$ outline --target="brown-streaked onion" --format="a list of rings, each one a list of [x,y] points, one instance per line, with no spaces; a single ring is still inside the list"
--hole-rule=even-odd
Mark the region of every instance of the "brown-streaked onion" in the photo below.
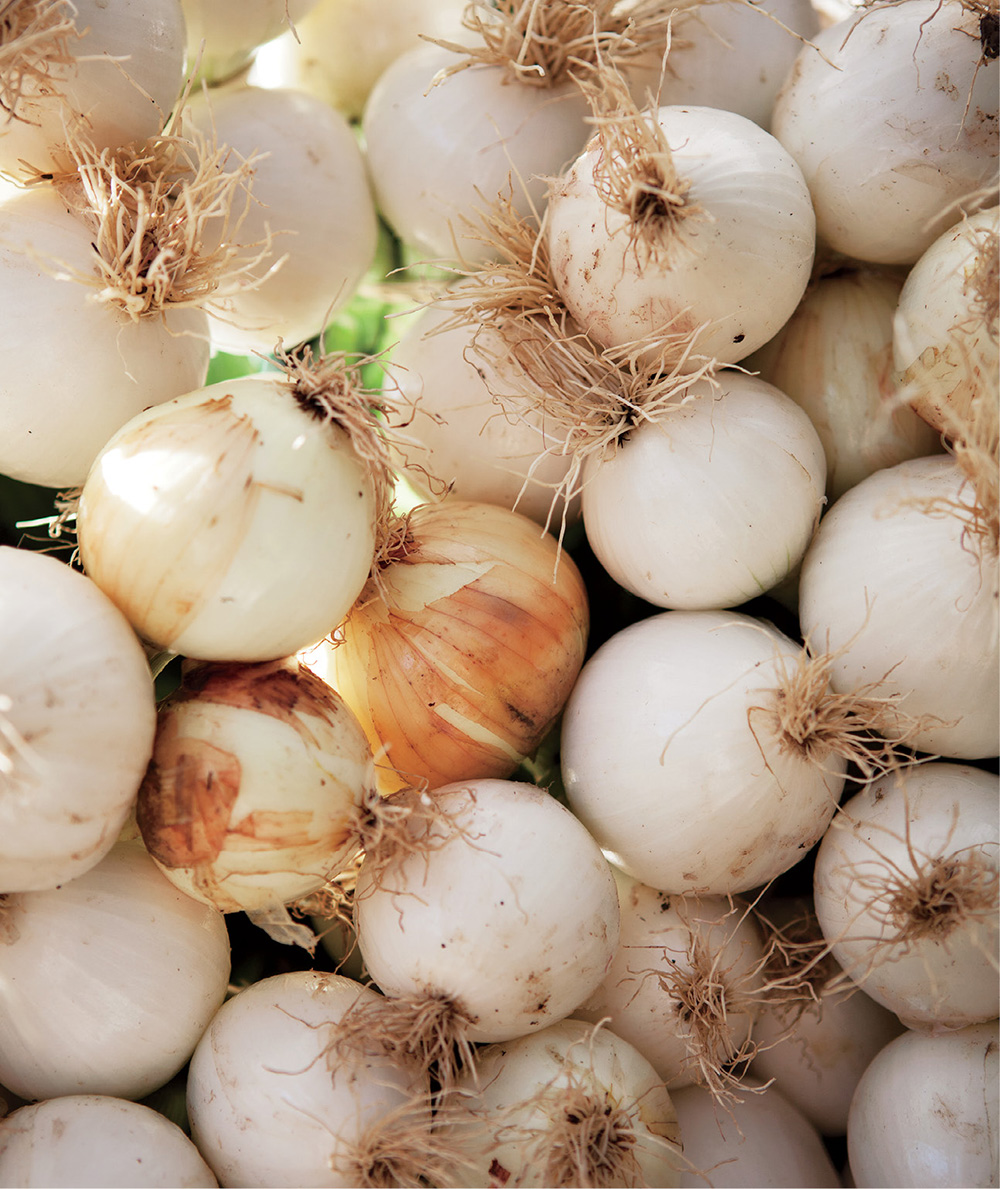
[[[144,842],[165,875],[181,890],[224,911],[266,911],[313,893],[346,866],[358,846],[358,818],[373,781],[371,752],[361,727],[338,694],[309,669],[290,661],[256,664],[207,664],[190,668],[178,690],[161,703],[152,759],[137,800],[137,820]]]
[[[584,582],[573,560],[530,519],[503,507],[470,501],[447,501],[417,506],[410,515],[404,541],[364,591],[339,631],[342,638],[328,655],[332,682],[361,721],[375,752],[387,751],[387,764],[380,764],[379,783],[383,792],[425,781],[431,788],[458,780],[508,776],[534,751],[559,714],[582,665],[589,629],[589,609]]]

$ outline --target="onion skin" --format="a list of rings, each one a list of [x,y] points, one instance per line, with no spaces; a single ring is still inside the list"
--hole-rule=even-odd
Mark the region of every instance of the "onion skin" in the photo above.
[[[510,776],[524,758],[534,751],[561,711],[582,666],[590,626],[586,589],[576,565],[565,552],[557,560],[557,543],[528,518],[498,506],[461,501],[415,508],[405,553],[382,570],[383,598],[371,582],[342,627],[342,640],[332,652],[333,683],[362,723],[375,753],[388,747],[388,765],[379,769],[380,790],[386,793],[425,780],[431,789],[457,780]]]

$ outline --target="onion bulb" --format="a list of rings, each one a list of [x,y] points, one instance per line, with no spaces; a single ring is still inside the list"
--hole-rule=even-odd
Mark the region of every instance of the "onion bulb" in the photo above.
[[[285,30],[294,30],[300,18],[316,5],[316,0],[181,0],[186,28],[186,61],[188,73],[213,84],[227,80],[244,68],[252,61],[257,48],[277,37]]]
[[[743,363],[794,400],[808,414],[822,442],[827,464],[826,494],[831,502],[872,472],[906,459],[940,452],[939,435],[909,407],[895,372],[893,353],[893,321],[904,282],[888,271],[860,267],[840,269],[818,277],[808,288],[795,312],[775,336]]]
[[[1000,784],[994,774],[963,764],[935,760],[884,776],[845,802],[817,849],[814,877],[815,912],[832,954],[852,981],[911,1028],[941,1031],[990,1020],[1000,1015],[1000,951],[1000,835],[996,810]]]
[[[433,1163],[427,1079],[383,1053],[377,1030],[368,1035],[363,1052],[350,1051],[339,1043],[345,1016],[359,1003],[367,1004],[376,1020],[384,1001],[370,988],[343,977],[311,971],[296,971],[260,979],[229,999],[212,1018],[192,1057],[187,1078],[187,1107],[192,1136],[222,1185],[328,1187],[417,1183],[425,1171],[436,1181],[442,1162]]]
[[[1000,207],[994,207],[962,219],[932,243],[909,272],[899,294],[893,328],[894,360],[907,402],[935,429],[948,435],[968,417],[973,400],[997,401],[996,380],[1000,363],[1000,299],[997,294],[1000,277]]]
[[[448,1054],[457,1041],[467,1054],[471,1043],[509,1040],[535,1032],[566,1017],[591,994],[606,973],[619,939],[619,908],[612,871],[596,843],[566,807],[538,787],[522,782],[488,779],[448,785],[434,791],[432,800],[442,817],[423,826],[413,817],[410,843],[369,850],[359,872],[354,899],[354,919],[361,953],[372,980],[396,1005],[398,1031],[410,1042],[419,1034],[427,1054],[440,1053],[444,1062],[439,1072],[447,1078]],[[371,1034],[367,1019],[356,1023],[361,1038]]]
[[[27,1101],[80,1093],[139,1099],[166,1084],[184,1066],[213,1015],[225,998],[230,974],[230,944],[223,914],[174,888],[139,842],[118,842],[103,860],[89,871],[53,889],[5,895],[0,900],[0,1081]]]
[[[771,625],[736,611],[662,611],[616,632],[587,660],[568,700],[561,726],[561,762],[568,803],[617,865],[643,883],[669,893],[726,894],[757,888],[793,866],[822,836],[835,812],[849,755],[864,761],[864,751],[851,745],[852,732],[865,729],[868,709],[859,703],[856,712],[831,694],[824,657],[813,657]]]
[[[823,518],[803,560],[799,589],[800,624],[806,639],[832,655],[831,684],[842,694],[874,681],[910,720],[909,744],[921,751],[954,759],[988,758],[1000,753],[1000,706],[998,686],[998,570],[995,508],[991,515],[954,457],[940,455],[904,461],[873,473],[843,495]],[[982,463],[986,480],[997,464],[987,459]]]
[[[110,851],[132,808],[152,747],[156,711],[152,676],[142,647],[119,610],[89,579],[51,555],[7,546],[0,548],[0,838],[0,889],[6,893],[52,888],[91,869]]]
[[[553,187],[546,210],[546,233],[553,277],[571,315],[596,343],[672,367],[692,352],[722,364],[734,364],[771,338],[793,313],[808,283],[814,252],[814,215],[802,172],[787,150],[776,139],[742,115],[708,107],[665,106],[650,114],[639,111],[620,86],[597,100],[600,127],[587,147]]]
[[[160,704],[152,760],[139,792],[136,814],[143,841],[169,880],[187,893],[226,912],[263,909],[293,902],[318,890],[348,864],[359,843],[359,821],[373,790],[373,758],[364,732],[341,698],[314,673],[292,662],[281,661],[254,665],[214,664],[191,666],[178,689]]]
[[[555,539],[528,518],[501,506],[457,500],[415,507],[404,523],[402,537],[341,625],[330,659],[331,682],[360,720],[376,755],[386,754],[378,769],[379,788],[386,793],[411,784],[439,785],[461,779],[508,776],[535,750],[560,714],[584,660],[590,615],[582,576],[569,554],[560,554]]]
[[[980,19],[987,20],[988,6],[956,0],[909,0],[905,4],[883,3],[862,6],[861,11],[820,32],[800,52],[775,102],[771,130],[800,165],[812,195],[819,240],[839,254],[874,263],[911,264],[950,226],[960,219],[964,203],[978,204],[997,184],[998,63],[983,43]]]
[[[510,1187],[604,1185],[677,1187],[683,1159],[671,1097],[646,1058],[611,1031],[574,1020],[565,1020],[530,1035],[485,1048],[478,1053],[475,1075],[466,1071],[445,1103],[445,1129],[467,1138],[462,1144],[475,1171],[464,1183],[485,1188],[500,1183]]]
[[[852,1101],[847,1136],[849,1159],[855,1184],[988,1187],[997,1184],[1000,1171],[998,1159],[1000,1060],[1000,1037],[996,1020],[938,1036],[908,1031],[885,1046],[866,1069]]]
[[[234,85],[193,99],[184,118],[215,138],[238,158],[254,158],[252,197],[230,229],[228,244],[250,250],[261,244],[261,257],[249,265],[238,288],[221,296],[211,306],[211,338],[214,349],[241,354],[254,350],[270,352],[279,340],[287,349],[319,336],[330,318],[351,299],[376,253],[377,219],[362,151],[347,120],[321,101],[293,90]]]
[[[785,394],[761,379],[731,369],[691,385],[673,407],[665,405],[650,418],[644,418],[601,452],[590,453],[582,471],[582,510],[587,539],[600,563],[620,586],[657,607],[699,609],[734,607],[780,584],[797,566],[813,534],[822,509],[826,466],[822,443],[809,417]]]
[[[182,90],[186,28],[182,0],[159,0],[154,6],[140,0],[17,0],[4,6],[3,44],[0,48],[0,98],[4,117],[0,121],[0,168],[16,172],[21,162],[41,172],[63,162],[66,138],[83,135],[99,149],[113,149],[154,136],[162,130]]]
[[[193,1143],[178,1125],[146,1105],[105,1095],[67,1095],[20,1107],[0,1122],[0,1185],[34,1189],[80,1189],[89,1185],[99,1189],[143,1189],[161,1186],[165,1189],[216,1189],[218,1182]]]
[[[390,484],[388,462],[380,462],[383,439],[365,397],[355,389],[349,372],[336,361],[288,363],[287,373],[256,374],[198,389],[132,418],[101,450],[81,493],[77,520],[81,560],[87,572],[125,614],[140,635],[156,647],[198,659],[248,662],[278,659],[316,642],[335,628],[361,592],[373,563],[378,518],[387,512]]]
[[[722,1101],[737,1092],[742,1068],[756,1050],[753,1032],[755,1019],[765,999],[766,953],[761,932],[746,903],[734,898],[667,896],[614,870],[621,911],[620,943],[602,982],[574,1013],[574,1017],[596,1023],[605,1019],[613,1033],[630,1043],[647,1059],[670,1090],[690,1084],[704,1085]]]

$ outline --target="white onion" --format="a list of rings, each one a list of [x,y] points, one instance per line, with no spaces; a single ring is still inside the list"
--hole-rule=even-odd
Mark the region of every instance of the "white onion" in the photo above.
[[[875,472],[844,494],[824,517],[804,557],[800,579],[800,621],[805,638],[816,648],[832,653],[831,683],[842,693],[876,682],[879,697],[900,697],[899,709],[914,725],[907,738],[919,750],[955,759],[988,758],[1000,752],[1000,694],[998,690],[997,545],[969,530],[968,519],[975,498],[956,461],[944,455],[909,460]]]
[[[588,458],[583,470],[582,512],[588,541],[599,561],[620,586],[657,607],[694,609],[734,607],[773,588],[797,566],[813,534],[822,509],[826,467],[821,441],[809,417],[788,397],[767,382],[740,372],[722,371],[714,382],[698,381],[686,391],[683,402],[650,420],[642,419],[613,446]]]
[[[92,868],[111,849],[132,808],[152,747],[156,711],[152,676],[143,649],[119,610],[90,580],[52,555],[4,546],[0,550],[0,869],[0,892],[14,892],[51,888]]]
[[[222,1185],[351,1187],[372,1182],[364,1160],[364,1139],[382,1124],[407,1123],[412,1143],[428,1128],[427,1082],[380,1053],[377,1036],[369,1036],[365,1051],[353,1055],[337,1047],[339,1027],[346,1013],[358,1002],[379,1003],[379,997],[369,988],[344,977],[307,971],[268,976],[246,987],[223,1005],[211,1021],[191,1059],[187,1082],[187,1106],[193,1138]],[[421,1149],[415,1147],[409,1175],[416,1176]]]
[[[890,1043],[876,1056],[861,1079],[851,1105],[847,1138],[851,1171],[857,1186],[960,1186],[972,1188],[997,1185],[999,1172],[1000,1111],[998,1104],[1000,1038],[996,1020],[938,1036],[909,1031]]]
[[[20,160],[43,172],[61,159],[67,131],[85,135],[98,149],[118,147],[153,136],[162,129],[183,87],[185,24],[182,0],[61,0],[54,4],[22,0],[6,7],[5,17],[24,19],[47,10],[74,27],[54,54],[43,38],[34,46],[25,29],[20,42],[5,29],[4,90],[13,85],[15,94],[4,94],[4,117],[0,125],[0,166],[17,172]],[[28,63],[18,95],[18,75]]]
[[[669,49],[664,60],[666,45],[629,65],[625,74],[640,106],[645,106],[650,94],[658,105],[702,105],[735,111],[768,130],[774,100],[805,38],[812,37],[819,29],[818,15],[809,0],[767,0],[748,4],[743,0],[703,0],[680,10],[671,24]]]
[[[678,1114],[687,1169],[682,1175],[681,1186],[687,1189],[704,1186],[706,1182],[717,1188],[752,1186],[759,1189],[786,1187],[790,1189],[839,1189],[841,1182],[819,1134],[793,1102],[783,1096],[777,1089],[748,1079],[739,1101],[717,1104],[706,1089],[693,1086],[676,1091],[672,1095]]]
[[[998,888],[1000,860],[1000,828],[997,821],[998,777],[967,765],[938,761],[921,764],[881,778],[845,802],[821,842],[815,860],[814,895],[816,915],[833,955],[851,979],[911,1028],[942,1030],[985,1021],[1000,1016]]]
[[[0,402],[5,430],[0,441],[0,472],[25,482],[63,488],[81,486],[97,454],[111,435],[135,414],[205,383],[209,359],[207,315],[192,307],[168,308],[151,317],[133,318],[116,304],[95,300],[102,282],[95,266],[94,231],[52,189],[38,188],[17,193],[4,201],[0,239],[0,296],[6,312],[0,330]]]
[[[511,191],[514,204],[525,214],[544,204],[546,177],[556,174],[579,150],[587,136],[587,105],[572,80],[549,87],[522,85],[502,66],[476,65],[434,83],[437,73],[462,61],[455,52],[427,44],[400,55],[381,75],[366,103],[363,124],[367,157],[379,209],[404,243],[444,261],[476,262],[490,255],[488,246],[479,241],[479,213],[499,194]]]
[[[605,1028],[595,1028],[580,1021],[564,1020],[534,1034],[479,1051],[475,1076],[464,1074],[446,1104],[446,1125],[470,1136],[463,1145],[474,1168],[464,1185],[551,1186],[601,1184],[657,1186],[672,1189],[679,1184],[679,1168],[683,1165],[674,1110],[670,1097],[651,1065],[635,1048]]]
[[[248,79],[256,85],[294,87],[317,97],[354,120],[359,118],[378,78],[398,56],[419,45],[421,37],[460,39],[462,32],[462,19],[467,0],[408,0],[404,5],[395,0],[318,0],[293,28],[258,51]]]
[[[779,717],[783,706],[795,703],[786,678],[804,659],[800,646],[766,623],[735,611],[666,611],[615,632],[585,663],[563,714],[561,745],[562,773],[569,804],[618,866],[651,887],[674,893],[723,894],[756,888],[794,865],[822,835],[833,814],[842,788],[845,760],[807,733],[797,743]]]
[[[225,997],[230,971],[230,945],[223,915],[172,887],[139,842],[119,842],[95,868],[55,889],[7,895],[0,905],[0,1081],[27,1100],[82,1093],[137,1099],[164,1085],[184,1066],[212,1016]]]
[[[264,258],[245,273],[239,289],[212,303],[210,328],[213,348],[234,353],[271,352],[279,338],[287,350],[320,334],[330,317],[353,297],[376,252],[377,220],[361,148],[347,120],[320,100],[289,89],[269,89],[236,85],[194,99],[185,116],[240,158],[260,154],[254,161],[251,197],[228,241],[248,248],[269,242]]]
[[[525,1035],[568,1016],[594,989],[606,972],[618,941],[619,911],[613,876],[596,843],[566,807],[535,785],[487,778],[435,789],[433,804],[446,814],[450,829],[434,823],[423,832],[418,851],[366,858],[359,872],[354,904],[360,950],[371,977],[387,996],[446,999],[463,1016],[462,1035],[468,1041],[499,1041]]]
[[[93,1187],[97,1189],[156,1187],[167,1189],[215,1189],[218,1183],[194,1144],[179,1126],[149,1107],[124,1099],[99,1095],[65,1095],[19,1108],[0,1122],[0,1186],[40,1189]]]
[[[1000,208],[994,207],[961,220],[932,243],[910,270],[898,298],[893,327],[894,360],[908,401],[926,420],[947,434],[968,414],[973,399],[996,400],[996,379],[1000,362],[997,285],[1000,274]]]
[[[998,63],[983,56],[978,11],[955,0],[909,0],[904,4],[878,3],[816,35],[811,45],[803,47],[775,103],[771,130],[797,160],[808,183],[816,213],[818,238],[835,251],[868,262],[907,264],[914,262],[935,238],[962,216],[960,204],[997,185]]]
[[[139,793],[135,816],[145,844],[169,880],[186,893],[227,912],[274,908],[317,892],[346,866],[359,845],[359,821],[367,800],[374,796],[374,764],[368,741],[359,723],[338,694],[305,667],[281,661],[259,665],[207,665],[191,668],[176,691],[159,705],[156,739],[149,768]]]
[[[827,466],[827,495],[831,502],[872,472],[906,459],[940,452],[939,435],[905,404],[893,367],[893,321],[903,282],[898,277],[874,268],[841,269],[816,279],[785,326],[769,342],[743,362],[802,406],[811,419],[823,443]]]
[[[814,250],[814,216],[801,171],[785,147],[744,116],[709,107],[664,106],[654,114],[625,114],[623,140],[602,144],[600,132],[553,189],[548,202],[546,234],[555,282],[575,321],[602,347],[624,347],[641,341],[670,365],[679,359],[692,339],[695,352],[724,364],[737,362],[772,337],[793,312],[809,280]],[[666,141],[676,178],[670,178],[661,148],[636,140],[642,130]],[[623,204],[634,204],[636,216],[610,203],[602,190],[615,184],[627,192]],[[679,201],[661,198],[657,191],[680,195]]]
[[[687,897],[666,895],[615,871],[621,910],[620,944],[602,983],[573,1015],[595,1023],[605,1018],[614,1034],[629,1042],[649,1061],[671,1091],[685,1085],[702,1084],[723,1098],[732,1092],[739,1076],[730,1071],[731,1062],[745,1062],[754,1052],[753,1025],[764,999],[766,954],[761,933],[745,903],[725,897]]]
[[[134,417],[110,440],[96,460],[82,492],[78,514],[79,553],[86,571],[124,612],[140,635],[160,648],[200,659],[247,661],[279,659],[331,633],[361,591],[373,561],[377,496],[369,470],[352,448],[347,431],[281,373],[248,375],[196,390]]]
[[[187,71],[213,83],[228,79],[246,66],[252,59],[257,48],[277,37],[287,29],[293,34],[300,19],[316,5],[316,0],[181,0],[186,28]]]
[[[561,526],[566,500],[556,491],[570,470],[571,457],[564,449],[565,436],[546,424],[542,414],[522,411],[532,400],[532,387],[511,360],[502,335],[491,328],[449,323],[457,314],[447,299],[439,308],[426,308],[405,331],[392,351],[392,383],[418,410],[408,431],[407,464],[402,471],[413,487],[430,499],[440,494],[443,484],[456,498],[498,504],[518,511],[543,525]],[[579,513],[579,499],[569,506],[567,520],[574,521]]]

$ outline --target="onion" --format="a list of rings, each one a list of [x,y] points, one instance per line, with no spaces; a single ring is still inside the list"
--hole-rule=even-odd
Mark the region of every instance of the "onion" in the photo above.
[[[248,80],[258,85],[291,87],[315,96],[355,121],[361,117],[367,99],[379,77],[398,56],[418,46],[421,40],[460,37],[467,0],[410,0],[403,6],[395,0],[317,0],[290,30],[257,52]]]
[[[421,829],[415,818],[411,845],[370,849],[359,872],[354,902],[355,924],[362,957],[375,984],[397,1003],[400,1029],[407,1038],[418,1031],[413,1018],[421,1020],[428,1053],[446,1054],[456,1040],[468,1051],[469,1043],[500,1041],[526,1035],[566,1017],[593,992],[608,968],[618,941],[619,911],[612,872],[593,839],[563,804],[532,784],[502,780],[476,780],[435,789],[433,804],[447,818]],[[368,1036],[373,1025],[359,1019],[360,1036]]]
[[[154,6],[140,0],[17,0],[5,6],[3,43],[0,47],[0,97],[4,114],[0,126],[0,167],[17,172],[21,161],[42,172],[63,160],[66,137],[83,135],[99,149],[115,148],[156,135],[164,126],[183,87],[185,19],[181,0],[159,0]]]
[[[440,495],[441,486],[459,499],[496,504],[518,511],[542,525],[562,524],[563,512],[570,523],[579,516],[579,499],[568,503],[557,493],[572,465],[563,436],[547,425],[543,416],[531,412],[533,384],[522,376],[501,329],[463,321],[451,303],[460,303],[460,289],[442,298],[440,306],[425,309],[407,328],[392,351],[392,382],[419,413],[408,430],[407,459],[401,470],[413,488],[427,499]]]
[[[582,472],[582,509],[588,542],[599,561],[620,586],[657,607],[695,609],[732,607],[756,597],[783,581],[799,563],[821,514],[826,470],[821,441],[807,415],[774,386],[741,372],[723,371],[713,380],[694,383],[675,407],[665,406],[651,419],[642,418],[613,445],[588,457]]]
[[[813,36],[820,28],[816,10],[808,0],[768,0],[746,4],[745,0],[700,0],[682,7],[671,24],[669,43],[656,47],[624,71],[639,106],[646,106],[650,95],[657,105],[701,105],[734,111],[768,130],[775,98],[804,40]]]
[[[388,504],[388,465],[378,463],[382,440],[373,415],[340,360],[288,363],[288,373],[253,374],[196,390],[134,417],[105,446],[91,470],[80,499],[77,524],[81,559],[87,572],[124,612],[140,635],[160,649],[206,660],[261,662],[290,655],[331,632],[361,592],[373,562],[377,519]]]
[[[995,1186],[999,1174],[997,1150],[1000,1113],[998,1099],[1000,1039],[996,1020],[938,1036],[909,1031],[887,1045],[874,1059],[862,1077],[852,1102],[847,1136],[850,1165],[856,1185]]]
[[[0,1082],[28,1100],[83,1093],[138,1099],[167,1083],[186,1063],[207,1024],[225,997],[230,973],[230,944],[223,914],[174,889],[139,843],[119,841],[96,867],[54,889],[5,895],[0,902]]]
[[[980,6],[955,0],[917,0],[903,4],[879,2],[817,34],[810,45],[803,47],[774,105],[772,131],[800,165],[813,197],[819,239],[836,252],[868,262],[912,264],[937,237],[962,216],[962,203],[974,203],[997,184],[998,65],[981,43]]]
[[[803,559],[800,581],[800,622],[805,638],[832,654],[831,683],[843,694],[875,681],[886,698],[894,698],[916,728],[908,734],[912,747],[954,759],[991,758],[1000,751],[998,686],[997,553],[995,526],[978,525],[977,496],[957,462],[949,456],[912,459],[873,473],[842,496],[823,519]]]
[[[743,362],[802,406],[812,421],[823,444],[827,465],[827,495],[831,502],[872,472],[911,458],[940,452],[939,435],[905,404],[893,366],[893,321],[903,282],[889,272],[860,267],[842,269],[817,277],[789,320],[768,343]]]
[[[785,148],[746,117],[711,107],[666,106],[653,113],[641,113],[619,88],[598,99],[599,131],[554,188],[548,201],[546,234],[555,282],[572,316],[601,347],[626,348],[671,367],[693,350],[722,364],[737,362],[772,337],[795,310],[809,279],[814,249],[814,218],[802,172]]]
[[[186,117],[206,134],[210,132],[238,158],[254,157],[252,200],[229,236],[231,246],[269,245],[269,249],[244,275],[245,284],[212,304],[211,334],[213,349],[232,352],[271,351],[278,340],[289,348],[320,335],[330,317],[351,299],[376,253],[377,220],[362,151],[347,120],[321,101],[293,90],[234,85],[191,102]]]
[[[648,1061],[630,1045],[607,1030],[569,1019],[527,1036],[479,1051],[476,1076],[463,1075],[446,1104],[446,1126],[470,1137],[463,1143],[475,1170],[465,1184],[483,1186],[654,1185],[671,1189],[679,1184],[679,1167],[683,1164],[674,1109],[669,1095]]]
[[[668,896],[615,871],[621,910],[621,933],[618,949],[601,984],[574,1013],[574,1017],[596,1023],[605,1018],[615,1035],[630,1043],[648,1060],[670,1090],[692,1084],[706,1085],[721,1101],[739,1092],[741,1068],[755,1053],[754,1022],[764,1000],[766,954],[760,930],[744,902],[730,898]]]
[[[997,286],[1000,268],[1000,208],[994,207],[962,219],[933,242],[909,272],[898,298],[893,331],[894,361],[910,405],[927,421],[941,432],[948,433],[969,416],[972,402],[977,399],[996,401],[996,378],[1000,364],[1000,319]]]
[[[121,613],[91,581],[51,555],[4,546],[0,550],[0,787],[0,889],[7,893],[52,888],[89,870],[111,849],[132,808],[151,751],[155,724],[154,686],[144,651]]]
[[[318,891],[347,864],[359,844],[359,823],[367,801],[374,795],[373,761],[366,737],[342,699],[314,673],[289,661],[254,665],[203,665],[190,668],[178,689],[160,704],[153,757],[138,797],[137,819],[144,843],[170,881],[185,892],[226,912],[274,908]]]
[[[509,776],[539,745],[560,713],[583,663],[589,623],[586,593],[580,572],[568,554],[560,554],[555,539],[521,514],[494,505],[448,500],[415,508],[406,521],[403,538],[343,622],[330,657],[331,682],[358,717],[376,754],[388,752],[378,771],[379,787],[386,792],[411,784],[439,785],[468,778]]]
[[[4,201],[0,248],[0,296],[6,312],[0,332],[0,406],[3,410],[4,433],[0,442],[0,471],[13,478],[42,486],[70,488],[82,484],[92,462],[109,437],[134,415],[203,383],[208,369],[207,315],[201,310],[185,307],[153,310],[153,316],[134,317],[120,301],[95,299],[107,281],[98,266],[92,226],[69,210],[61,194],[48,187],[19,192]],[[47,346],[55,332],[60,349]]]
[[[564,710],[561,739],[562,774],[569,804],[618,866],[649,886],[670,893],[725,894],[756,888],[794,865],[822,836],[835,810],[842,786],[852,726],[830,694],[821,657],[810,661],[800,646],[766,623],[735,611],[666,611],[615,632],[586,662]]]
[[[848,976],[876,1001],[895,1013],[908,1027],[933,1030],[954,1029],[1000,1016],[1000,988],[996,974],[1000,965],[1000,829],[997,822],[998,777],[967,765],[939,761],[925,763],[879,779],[846,802],[820,843],[815,860],[814,891],[816,915],[833,954]]]
[[[556,173],[576,154],[587,137],[586,103],[572,80],[546,86],[520,84],[515,75],[500,65],[484,65],[444,74],[463,60],[451,49],[425,44],[400,55],[387,67],[369,95],[363,115],[364,139],[377,205],[398,236],[410,247],[446,261],[473,263],[484,258],[487,250],[477,237],[478,214],[494,194],[510,191],[518,209],[525,213],[544,204],[546,176]]]
[[[312,971],[297,971],[264,978],[243,989],[218,1010],[192,1056],[187,1081],[187,1106],[192,1136],[222,1185],[271,1186],[279,1185],[344,1187],[383,1184],[415,1184],[422,1171],[436,1172],[428,1132],[430,1117],[427,1081],[380,1052],[378,1034],[368,1036],[364,1053],[343,1052],[338,1045],[342,1021],[353,1005],[366,1002],[377,1016],[382,1000],[373,990],[349,979]]]
[[[148,1106],[115,1097],[96,1095],[66,1095],[21,1107],[0,1122],[0,1185],[36,1189],[52,1189],[57,1186],[103,1189],[163,1186],[167,1189],[215,1189],[218,1183],[194,1144],[180,1127]]]
[[[793,1102],[784,1097],[778,1090],[747,1079],[746,1092],[739,1100],[721,1106],[704,1087],[686,1087],[671,1094],[678,1114],[687,1168],[679,1182],[686,1189],[703,1186],[707,1180],[714,1187],[740,1186],[835,1189],[842,1183],[818,1133]]]
[[[186,44],[188,72],[213,84],[229,79],[250,63],[257,48],[277,37],[286,29],[296,29],[298,21],[316,5],[316,0],[181,0],[187,33]]]

